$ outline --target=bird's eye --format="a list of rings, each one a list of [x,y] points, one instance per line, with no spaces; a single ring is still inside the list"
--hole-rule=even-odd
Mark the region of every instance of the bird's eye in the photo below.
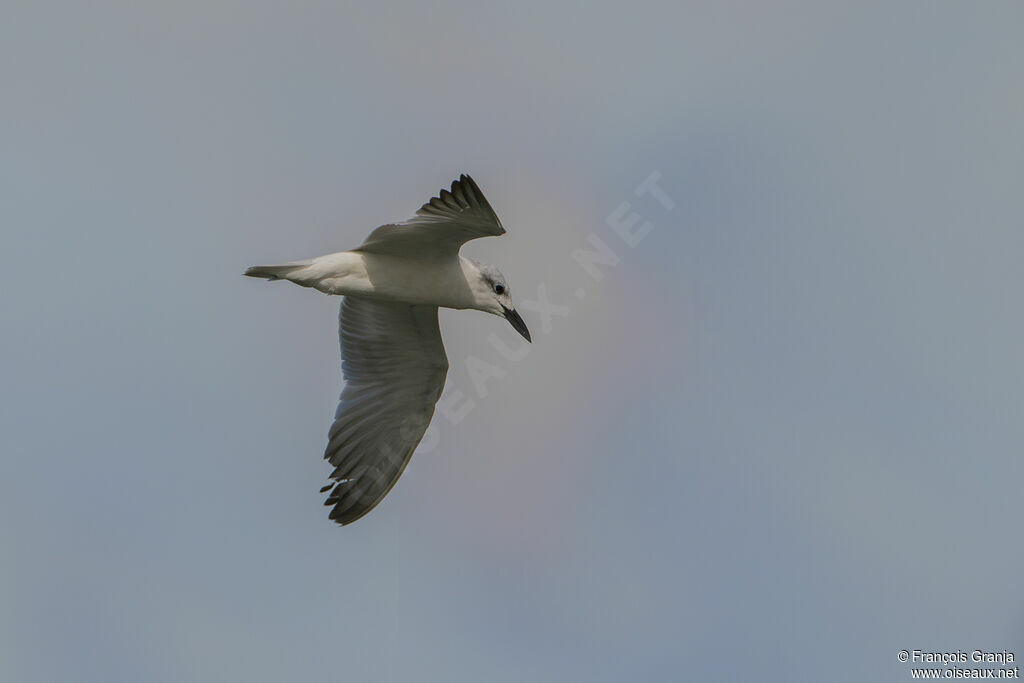
[[[499,285],[495,285],[494,290],[497,294],[502,295],[505,291],[505,289],[503,285],[497,284]]]

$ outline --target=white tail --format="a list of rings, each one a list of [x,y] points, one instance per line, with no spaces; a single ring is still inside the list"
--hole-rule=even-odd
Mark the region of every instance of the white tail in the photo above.
[[[311,261],[305,261],[301,262],[295,262],[286,264],[266,266],[256,266],[248,268],[244,274],[245,276],[263,278],[272,281],[286,278],[293,272],[309,265]]]

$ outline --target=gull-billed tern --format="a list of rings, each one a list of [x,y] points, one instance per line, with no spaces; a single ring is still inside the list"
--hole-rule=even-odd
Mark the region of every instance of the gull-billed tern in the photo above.
[[[497,268],[462,257],[458,252],[464,243],[475,238],[501,235],[506,232],[475,181],[463,174],[451,186],[422,206],[411,220],[377,227],[358,248],[282,265],[250,267],[244,275],[291,282],[343,297],[340,307],[339,328],[343,376],[345,380],[324,456],[334,467],[325,504],[331,506],[330,518],[343,525],[356,521],[375,507],[396,483],[426,431],[443,388],[449,365],[439,330],[438,307],[481,310],[505,318],[529,342],[530,332],[513,306],[507,281]]]

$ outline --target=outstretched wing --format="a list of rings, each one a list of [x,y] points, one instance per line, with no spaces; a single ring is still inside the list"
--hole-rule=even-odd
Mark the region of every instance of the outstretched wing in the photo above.
[[[330,477],[335,482],[325,504],[333,506],[330,518],[344,525],[359,519],[377,505],[395,484],[427,429],[445,381],[448,365],[439,329],[437,307],[386,302],[346,296],[341,303],[339,317],[342,369],[346,381],[329,435],[329,442],[324,456],[335,468]]]
[[[478,186],[470,176],[464,174],[452,183],[450,191],[442,189],[439,194],[421,207],[413,219],[400,223],[380,226],[371,233],[363,244],[354,251],[409,256],[442,256],[454,254],[467,241],[481,237],[502,235],[506,232]]]

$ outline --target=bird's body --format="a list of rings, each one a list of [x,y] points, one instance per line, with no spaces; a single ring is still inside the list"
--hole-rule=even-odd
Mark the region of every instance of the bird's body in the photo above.
[[[478,268],[474,262],[456,254],[449,257],[423,259],[414,255],[376,254],[354,250],[330,254],[302,262],[269,268],[285,269],[273,275],[273,279],[283,279],[333,295],[354,296],[413,304],[427,304],[456,309],[472,308],[476,302],[468,282]],[[259,277],[258,268],[254,268],[248,274]]]
[[[512,305],[506,281],[497,269],[459,256],[459,247],[471,238],[502,235],[505,231],[475,182],[465,174],[420,209],[413,220],[377,227],[360,247],[299,262],[249,268],[245,275],[273,280],[286,280],[330,294],[343,296],[338,320],[345,382],[324,456],[334,467],[327,504],[333,506],[331,518],[344,525],[356,520],[374,508],[395,484],[427,428],[444,385],[448,364],[438,325],[437,308],[476,309],[504,317],[529,341],[529,331]]]

